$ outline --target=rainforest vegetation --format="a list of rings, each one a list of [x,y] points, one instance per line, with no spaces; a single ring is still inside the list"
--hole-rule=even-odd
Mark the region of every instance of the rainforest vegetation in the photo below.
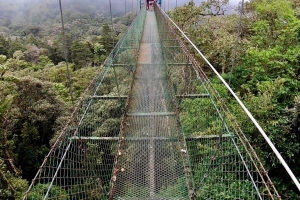
[[[197,46],[212,64],[221,74],[239,96],[274,143],[297,177],[300,178],[300,163],[298,157],[300,148],[300,115],[300,32],[300,0],[252,0],[245,2],[245,7],[240,24],[240,29],[237,34],[239,19],[239,13],[225,15],[228,1],[209,1],[198,6],[192,2],[182,7],[177,8],[170,12],[170,16]],[[250,133],[250,138],[266,167],[272,179],[276,184],[283,199],[297,199],[300,195],[281,165],[268,151],[264,140],[255,140],[255,132]],[[186,110],[192,110],[196,113],[195,104],[184,104]],[[187,126],[190,119],[185,119]],[[246,127],[247,121],[242,122]]]
[[[75,105],[80,99],[84,91],[107,57],[115,44],[135,17],[134,12],[124,13],[124,10],[115,10],[113,17],[113,30],[111,26],[107,3],[95,4],[92,0],[86,1],[73,0],[63,1],[65,26],[65,51],[59,9],[56,1],[41,1],[35,0],[20,5],[0,3],[0,148],[0,199],[20,199],[28,187],[28,183],[32,180],[59,131],[63,128]],[[297,177],[300,177],[300,161],[297,157],[300,153],[300,93],[300,0],[251,0],[246,2],[239,34],[237,32],[239,13],[225,14],[229,6],[227,0],[208,0],[198,5],[191,2],[170,12],[170,16],[198,47],[217,69],[243,101],[274,143]],[[278,188],[283,199],[296,199],[300,194],[284,172],[280,163],[268,155],[268,152],[262,152],[262,159]],[[109,118],[110,113],[116,113],[120,118],[121,105],[112,101],[100,106],[97,112],[105,113],[107,120],[94,134],[102,136],[109,132],[118,132],[119,118]],[[264,149],[265,143],[260,140],[255,142],[258,149]],[[183,104],[185,109],[198,111],[191,104]],[[113,76],[104,80],[109,85]],[[102,118],[92,120],[104,122]],[[236,54],[233,50],[237,47]]]
[[[21,2],[1,1],[0,6],[0,125],[0,199],[20,199],[24,193],[29,183],[35,175],[45,156],[50,150],[50,142],[58,131],[64,126],[83,92],[95,75],[115,44],[133,20],[136,14],[136,10],[123,10],[114,8],[112,15],[114,31],[112,31],[108,1],[98,4],[93,1],[62,1],[65,26],[66,49],[63,40],[61,20],[58,1],[47,0],[49,1],[25,1]]]

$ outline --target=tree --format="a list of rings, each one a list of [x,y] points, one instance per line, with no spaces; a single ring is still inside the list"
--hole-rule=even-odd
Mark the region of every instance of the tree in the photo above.
[[[106,55],[106,50],[104,49],[104,45],[101,44],[97,42],[97,43],[94,44],[94,50],[95,60],[95,64],[99,64],[99,65],[104,62],[106,58],[105,53]]]
[[[20,170],[16,166],[17,158],[14,152],[15,146],[15,138],[12,132],[12,128],[14,127],[16,119],[16,114],[12,106],[13,102],[14,90],[13,92],[14,87],[8,83],[10,81],[5,81],[6,76],[1,78],[0,85],[0,122],[1,120],[0,127],[0,199],[10,199],[12,200],[17,199],[21,199],[22,196],[27,187],[27,180],[23,180],[20,176]]]
[[[296,108],[293,102],[297,95],[299,95],[300,84],[299,79],[299,52],[300,48],[298,40],[297,30],[300,22],[295,16],[293,10],[289,1],[279,0],[268,1],[266,0],[253,0],[247,6],[247,14],[250,20],[246,24],[249,28],[250,33],[248,37],[247,49],[241,54],[242,58],[235,70],[235,76],[232,81],[234,88],[239,92],[247,107],[258,121],[284,158],[288,162],[296,176],[299,176],[299,163],[295,156],[300,153],[299,148],[300,143],[299,138],[295,135],[294,130],[299,128],[298,124],[292,123],[292,116],[286,114],[286,109]],[[297,197],[297,190],[290,183],[290,179],[273,153],[265,145],[265,141],[259,138],[256,133],[251,131],[247,134],[252,138],[252,142],[258,146],[257,150],[261,159],[265,162],[269,169],[269,173],[277,188],[285,199]],[[246,127],[247,122],[243,120],[239,120]]]
[[[0,55],[0,77],[2,77],[5,73],[7,71],[7,67],[4,63],[4,61],[5,61],[7,57],[4,55]]]
[[[11,58],[12,58],[14,53],[17,51],[24,51],[26,50],[25,45],[24,45],[22,40],[18,39],[14,40],[13,40],[9,42],[9,45],[7,49],[8,53],[8,57]]]
[[[300,22],[294,12],[292,5],[290,1],[278,0],[253,0],[246,3],[245,16],[242,20],[242,30],[239,50],[236,56],[236,66],[233,72],[233,76],[226,74],[232,58],[231,51],[236,32],[235,27],[231,24],[237,24],[237,16],[214,16],[203,18],[199,15],[200,9],[190,4],[182,8],[178,8],[172,15],[174,18],[204,54],[213,64],[218,70],[224,72],[223,76],[227,79],[231,77],[231,87],[233,87],[235,92],[239,94],[244,103],[257,120],[291,167],[294,173],[298,176],[300,172],[299,163],[295,155],[299,154],[299,148],[300,142],[297,133],[299,132],[298,115],[298,103],[293,103],[294,99],[298,99],[300,87],[299,77],[300,55]],[[249,121],[241,116],[237,113],[235,113],[241,126],[249,138],[250,142],[256,146],[256,150],[260,158],[269,172],[270,176],[279,192],[284,198],[296,198],[299,194],[298,190],[292,185],[290,179],[275,156],[265,144],[265,140],[255,132],[248,128]],[[184,128],[188,131],[193,132],[188,125],[195,119],[191,116],[183,114],[183,118]],[[190,110],[196,110],[195,106],[185,101],[182,108]],[[235,112],[235,106],[233,102],[231,106]],[[220,63],[222,68],[219,69]],[[299,1],[295,0],[294,3]]]
[[[233,15],[225,16],[225,12],[229,7],[228,1],[219,1],[209,0],[201,3],[198,8],[194,2],[190,2],[182,7],[178,7],[171,12],[170,15],[176,22],[183,31],[187,32],[188,37],[192,39],[206,57],[213,65],[217,70],[223,73],[230,71],[231,64],[232,60],[228,58],[233,58],[233,49],[235,45],[236,31],[236,27],[238,18],[237,15]],[[203,61],[199,59],[200,64]]]
[[[73,39],[71,35],[68,33],[66,33],[65,36],[65,48],[67,49],[64,49],[64,43],[63,36],[61,33],[59,36],[53,43],[53,45],[47,47],[49,51],[49,55],[48,57],[52,60],[54,64],[58,64],[59,62],[66,61],[65,59],[64,51],[66,51],[68,61],[71,61],[71,47]]]
[[[0,34],[0,55],[3,55],[8,56],[8,52],[9,44],[7,40],[2,36]]]
[[[52,88],[52,84],[47,82],[43,82],[37,79],[27,77],[19,79],[5,77],[8,81],[2,81],[1,86],[6,85],[6,89],[0,95],[0,106],[3,111],[1,111],[1,121],[8,123],[1,123],[0,129],[2,145],[1,157],[14,160],[16,166],[21,166],[22,176],[30,180],[33,178],[45,155],[49,150],[49,142],[54,134],[54,128],[56,124],[56,119],[63,115],[65,112],[65,105],[58,97],[57,93]],[[13,169],[13,165],[9,166]]]
[[[183,6],[175,9],[170,14],[171,17],[176,20],[176,21],[181,29],[185,30],[185,29],[190,27],[194,27],[195,24],[202,24],[202,21],[203,17],[208,16],[214,16],[225,15],[225,12],[230,8],[229,4],[229,0],[208,0],[206,1],[202,1],[199,7],[197,7],[195,3],[191,1]]]
[[[10,172],[5,163],[1,158],[0,161],[0,198],[10,200],[21,199],[28,186],[27,183],[27,181],[16,175]]]
[[[117,42],[116,38],[113,32],[110,27],[106,22],[104,25],[103,23],[101,37],[100,39],[100,43],[103,44],[106,51],[107,55],[110,53],[114,46]]]
[[[81,68],[89,65],[93,62],[94,58],[93,49],[91,49],[91,47],[88,42],[77,40],[76,40],[72,42],[71,51],[72,52],[71,55],[72,61],[73,61],[75,65],[74,67],[74,71]]]

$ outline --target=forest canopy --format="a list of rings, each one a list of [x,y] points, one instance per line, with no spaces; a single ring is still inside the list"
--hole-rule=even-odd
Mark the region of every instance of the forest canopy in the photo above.
[[[221,9],[226,7],[228,1],[215,1],[209,0],[198,6],[191,2],[170,12],[170,15],[227,81],[242,100],[274,143],[297,177],[300,177],[300,163],[298,157],[300,150],[300,120],[299,116],[300,94],[300,16],[300,0],[257,0],[245,1],[243,13],[240,23],[238,8],[236,13],[225,16]],[[300,194],[291,181],[289,175],[285,176],[283,167],[268,151],[264,140],[257,140],[256,133],[254,132],[249,135],[269,173],[273,178],[283,199],[297,199]],[[193,109],[192,103],[188,109]],[[241,121],[242,125],[248,122]],[[234,58],[234,66],[232,64]]]
[[[50,150],[52,143],[65,125],[75,105],[79,102],[84,91],[97,72],[116,43],[135,17],[137,6],[128,1],[128,6],[127,10],[116,7],[112,8],[112,22],[109,10],[109,2],[95,3],[95,1],[63,0],[62,4],[65,29],[65,47],[58,1],[49,0],[45,1],[32,0],[34,1],[0,1],[0,8],[0,122],[0,199],[20,199],[38,170],[43,160]]]

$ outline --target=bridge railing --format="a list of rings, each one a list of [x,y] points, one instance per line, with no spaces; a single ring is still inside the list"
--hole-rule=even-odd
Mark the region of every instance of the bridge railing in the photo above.
[[[195,189],[200,196],[213,197],[221,197],[223,193],[226,197],[251,199],[253,197],[260,199],[281,199],[264,166],[266,158],[265,156],[276,158],[282,164],[296,186],[300,189],[298,181],[274,145],[261,127],[243,103],[226,82],[219,73],[185,34],[176,24],[159,6],[155,6],[155,9],[160,36],[160,40],[164,57],[166,72],[169,78],[169,84],[174,93],[173,97],[176,101],[180,110],[181,123],[186,139],[189,152],[192,171],[194,178]],[[259,148],[255,148],[258,142],[265,142],[269,144]],[[230,188],[235,184],[240,186],[238,190]]]
[[[111,52],[86,90],[65,127],[57,137],[53,144],[51,149],[33,180],[23,199],[86,199],[93,198],[99,199],[106,197],[111,176],[115,150],[119,133],[119,128],[125,102],[123,97],[128,95],[130,84],[136,65],[138,52],[145,19],[145,11],[138,13],[135,19]]]

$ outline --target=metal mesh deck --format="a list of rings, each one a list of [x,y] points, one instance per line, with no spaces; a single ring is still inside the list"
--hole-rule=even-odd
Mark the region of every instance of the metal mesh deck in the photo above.
[[[178,116],[175,107],[170,98],[169,90],[166,81],[166,74],[164,73],[158,34],[155,13],[148,10],[141,44],[139,54],[138,64],[134,78],[133,85],[126,110],[125,116],[122,123],[121,137],[118,152],[120,154],[117,158],[114,168],[115,174],[113,174],[111,195],[118,199],[188,199],[188,190],[184,168],[185,159],[182,155],[181,149],[185,149],[181,130],[178,124]]]

